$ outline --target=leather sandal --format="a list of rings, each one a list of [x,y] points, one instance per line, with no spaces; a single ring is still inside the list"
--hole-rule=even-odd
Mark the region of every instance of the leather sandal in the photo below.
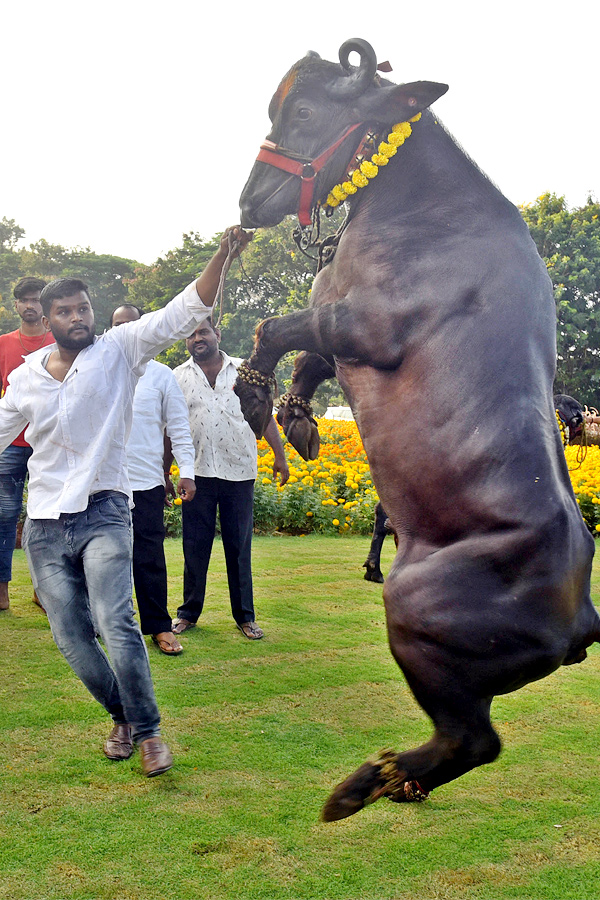
[[[241,623],[236,623],[238,628],[244,636],[251,640],[257,640],[264,637],[264,631],[257,625],[256,621],[251,621],[239,624]]]
[[[152,640],[158,647],[161,652],[167,655],[178,655],[182,652],[183,648],[175,636],[173,636],[172,632],[163,632],[151,635]]]
[[[196,626],[196,623],[193,623],[183,618],[175,618],[172,623],[172,632],[177,635],[178,635],[187,630]]]

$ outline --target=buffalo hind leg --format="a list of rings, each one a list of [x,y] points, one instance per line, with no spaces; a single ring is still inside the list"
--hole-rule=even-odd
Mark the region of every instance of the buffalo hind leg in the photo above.
[[[312,414],[310,403],[318,386],[326,379],[335,377],[335,369],[333,360],[327,360],[318,354],[303,351],[296,357],[290,390],[281,399],[282,403],[277,414],[277,419],[288,439],[304,460],[314,460],[318,456],[320,444],[318,426]]]
[[[489,714],[491,699],[470,701],[464,697],[465,705],[458,707],[454,696],[452,703],[456,713],[452,716],[445,707],[439,716],[433,715],[435,732],[431,740],[416,749],[396,754],[385,750],[376,761],[365,763],[348,778],[336,787],[325,804],[322,813],[323,821],[333,821],[348,817],[385,795],[398,803],[425,799],[431,790],[459,777],[474,768],[493,761],[501,751],[500,739],[492,727]],[[431,703],[420,703],[425,707],[431,707]]]

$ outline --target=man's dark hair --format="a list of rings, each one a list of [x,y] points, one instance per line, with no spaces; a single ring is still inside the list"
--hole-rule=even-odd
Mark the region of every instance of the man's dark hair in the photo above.
[[[48,318],[53,301],[55,300],[73,296],[83,291],[89,297],[89,289],[87,284],[80,279],[72,278],[60,278],[49,283],[42,291],[40,298],[44,315]]]
[[[18,281],[13,290],[14,299],[21,300],[26,295],[35,292],[42,291],[46,286],[47,282],[39,278],[27,276]]]
[[[120,304],[112,310],[110,318],[110,326],[112,327],[113,323],[113,319],[115,312],[119,309],[129,309],[134,310],[138,312],[140,319],[144,315],[143,310],[135,304],[129,303]]]

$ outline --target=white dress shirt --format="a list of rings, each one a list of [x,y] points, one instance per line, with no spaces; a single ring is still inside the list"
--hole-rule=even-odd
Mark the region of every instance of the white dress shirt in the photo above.
[[[173,453],[179,467],[181,478],[194,479],[194,460],[195,452],[191,437],[187,405],[171,369],[167,366],[152,360],[147,365],[145,373],[139,380],[134,394],[131,432],[126,446],[129,482],[133,491],[145,491],[164,484],[164,445],[163,438],[165,431],[171,441]]]
[[[232,389],[237,376],[237,366],[242,362],[219,351],[223,360],[222,369],[218,372],[214,388],[212,388],[201,367],[197,365],[192,357],[173,371],[187,403],[192,437],[196,451],[195,474],[201,477],[213,477],[231,481],[254,480],[257,474],[257,452],[256,439],[242,412],[239,399]]]
[[[29,462],[28,516],[35,519],[58,519],[61,513],[76,513],[86,509],[91,494],[109,488],[131,496],[125,447],[131,425],[133,397],[137,382],[150,359],[178,339],[189,336],[197,324],[210,316],[211,309],[203,304],[193,282],[164,308],[106,332],[78,354],[64,380],[60,382],[47,372],[45,363],[55,344],[28,355],[24,363],[11,373],[7,392],[0,401],[0,451],[7,447],[28,422],[25,437],[34,450]]]

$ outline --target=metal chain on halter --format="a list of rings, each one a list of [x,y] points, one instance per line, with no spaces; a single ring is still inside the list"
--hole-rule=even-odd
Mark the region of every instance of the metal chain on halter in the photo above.
[[[320,235],[320,215],[321,209],[320,204],[317,203],[312,212],[312,221],[310,226],[297,225],[292,234],[293,239],[301,253],[314,262],[318,261],[318,257],[313,256],[306,252],[310,247],[318,246]]]

